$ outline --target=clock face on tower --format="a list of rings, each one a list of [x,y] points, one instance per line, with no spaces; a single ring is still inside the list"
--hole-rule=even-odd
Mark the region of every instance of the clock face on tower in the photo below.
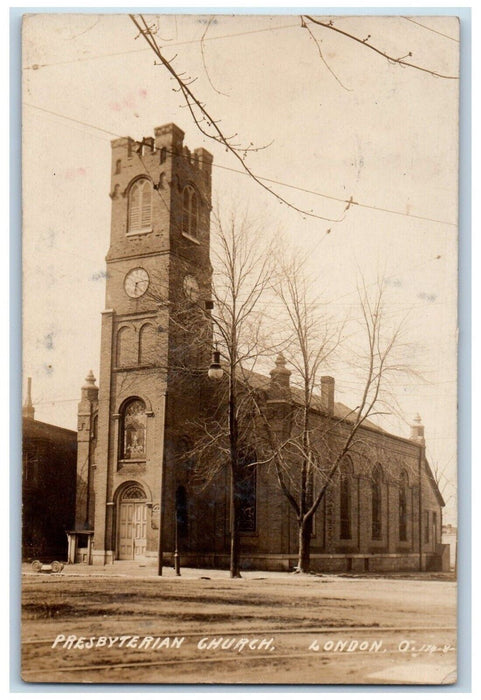
[[[124,288],[128,296],[135,298],[142,296],[147,291],[149,284],[149,277],[148,273],[144,268],[138,267],[130,270],[125,277],[124,284]]]
[[[199,296],[199,285],[195,277],[191,275],[185,275],[183,282],[184,293],[188,299],[194,302],[198,300]]]

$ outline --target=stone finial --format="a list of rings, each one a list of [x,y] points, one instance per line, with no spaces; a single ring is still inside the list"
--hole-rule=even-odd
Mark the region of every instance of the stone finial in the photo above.
[[[23,418],[34,419],[35,410],[32,403],[31,392],[31,377],[28,377],[27,382],[27,394],[24,405],[22,409],[22,414]]]
[[[288,401],[290,397],[290,379],[291,371],[286,368],[286,360],[282,353],[280,353],[275,360],[275,367],[270,372],[271,381],[270,379],[269,397],[271,401]]]
[[[424,431],[424,425],[422,424],[422,420],[418,412],[414,417],[411,426],[411,430],[410,439],[418,442],[423,445],[425,444]]]
[[[290,381],[291,371],[286,368],[286,360],[282,353],[279,353],[275,361],[275,367],[270,371],[270,375],[273,381],[274,381],[281,386],[288,387]]]
[[[82,395],[82,399],[88,399],[89,401],[98,400],[98,393],[99,389],[96,385],[96,379],[91,369],[85,379],[85,383],[82,387],[81,391]]]
[[[85,384],[83,388],[90,388],[90,387],[95,385],[96,380],[92,370],[91,371],[90,369],[88,374],[85,378]]]

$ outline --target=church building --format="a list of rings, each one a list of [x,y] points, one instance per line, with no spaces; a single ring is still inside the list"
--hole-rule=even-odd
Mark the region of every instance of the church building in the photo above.
[[[212,353],[210,230],[212,155],[201,147],[191,152],[183,143],[184,134],[174,123],[155,128],[154,135],[139,142],[123,137],[112,142],[111,191],[112,210],[110,247],[107,254],[106,302],[102,317],[100,373],[97,382],[91,371],[85,379],[78,410],[78,448],[75,528],[70,534],[69,560],[103,565],[120,560],[160,559],[172,566],[174,551],[179,551],[182,565],[228,567],[230,540],[230,508],[228,471],[201,490],[192,481],[188,457],[189,429],[206,405],[206,376]],[[446,557],[441,542],[443,500],[425,457],[423,427],[417,419],[409,439],[391,435],[369,422],[361,430],[384,457],[367,466],[346,458],[316,514],[311,545],[311,569],[321,571],[360,571],[441,568]],[[247,483],[241,520],[241,568],[292,570],[296,563],[298,540],[296,519],[271,470],[256,468]],[[293,406],[297,399],[283,355],[273,358],[273,372],[259,380],[265,401],[278,397],[279,380],[283,385],[282,402]],[[325,376],[322,382],[315,420],[343,422],[350,410],[335,400],[334,379]]]

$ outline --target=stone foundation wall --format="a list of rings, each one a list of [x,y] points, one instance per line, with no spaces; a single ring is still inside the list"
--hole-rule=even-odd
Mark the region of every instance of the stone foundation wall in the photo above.
[[[321,573],[339,573],[350,572],[354,573],[377,572],[418,571],[420,562],[418,554],[343,555],[335,554],[311,555],[311,571]],[[249,555],[241,556],[241,569],[245,570],[286,571],[293,571],[297,564],[297,558],[290,555]],[[181,567],[218,568],[227,570],[229,566],[229,556],[214,554],[187,554],[180,557]],[[442,569],[441,558],[423,556],[423,570],[437,571]],[[167,566],[173,566],[173,553],[165,553],[163,563]]]

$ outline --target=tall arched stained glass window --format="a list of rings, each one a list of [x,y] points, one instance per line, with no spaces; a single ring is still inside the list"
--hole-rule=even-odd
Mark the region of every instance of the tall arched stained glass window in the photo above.
[[[374,468],[372,474],[372,482],[371,486],[372,500],[371,506],[372,520],[372,539],[381,539],[382,535],[382,468],[378,463]]]
[[[340,538],[343,539],[351,539],[351,485],[352,465],[349,459],[344,459],[341,465],[340,470]]]
[[[401,478],[399,488],[399,503],[398,507],[399,515],[399,541],[407,541],[407,498],[408,480],[406,472],[404,470],[401,474]]]
[[[146,414],[145,405],[143,401],[139,399],[132,399],[125,404],[121,417],[122,421],[121,438],[121,459],[144,459],[146,455]]]

